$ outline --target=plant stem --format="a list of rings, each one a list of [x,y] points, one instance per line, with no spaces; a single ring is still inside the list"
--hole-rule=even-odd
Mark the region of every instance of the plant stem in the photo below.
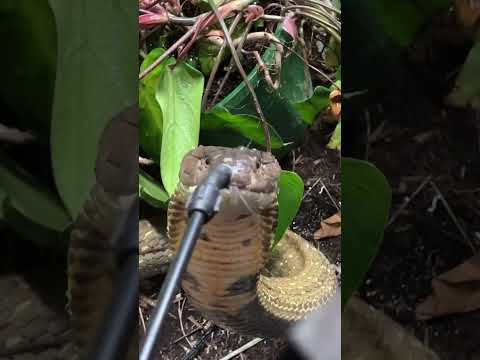
[[[203,96],[202,103],[202,111],[205,111],[207,103],[209,93],[219,67],[222,60],[223,55],[227,46],[227,42],[224,42],[221,47],[218,53],[207,83]],[[229,34],[232,35],[236,27],[241,20],[242,14],[238,13],[229,29]]]
[[[257,113],[260,117],[266,140],[266,151],[271,153],[271,141],[270,134],[267,122],[265,118],[258,99],[254,89],[248,78],[246,73],[242,66],[236,50],[225,23],[218,10],[213,0],[208,0],[209,3],[219,22],[226,39],[227,43],[231,50],[232,56],[241,75],[245,83],[251,94]]]
[[[156,60],[142,72],[139,76],[139,80],[142,80],[144,78],[152,71],[171,55],[177,48],[189,39],[191,35],[195,32],[195,26],[192,26],[187,32],[168,49]]]

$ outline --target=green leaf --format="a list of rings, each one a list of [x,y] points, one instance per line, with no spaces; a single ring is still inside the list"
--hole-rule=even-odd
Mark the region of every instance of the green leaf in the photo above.
[[[314,121],[319,113],[324,110],[330,105],[330,101],[329,97],[330,93],[330,89],[323,86],[317,86],[314,91],[314,94],[308,99],[302,102],[297,103],[293,105],[296,110],[301,116],[302,120],[309,125],[313,124]]]
[[[338,123],[327,145],[327,147],[333,150],[341,150],[341,122],[338,122]]]
[[[331,37],[329,41],[328,47],[325,50],[325,62],[328,67],[331,68],[335,69],[336,68],[340,65],[341,61],[341,45],[338,41],[338,40],[333,37]]]
[[[455,88],[449,96],[449,100],[453,105],[463,107],[471,106],[480,111],[480,82],[479,78],[480,70],[480,41],[474,45],[469,54],[466,61],[463,66],[461,71],[456,80]]]
[[[204,79],[203,74],[186,63],[181,63],[174,67],[167,66],[161,74],[156,93],[156,98],[162,109],[163,116],[163,137],[160,162],[162,181],[169,196],[174,192],[178,182],[181,162],[186,153],[198,146],[200,123],[201,101],[203,91]]]
[[[392,0],[388,1],[378,0],[374,0],[370,2],[372,9],[372,16],[377,17],[386,33],[398,44],[402,46],[408,46],[413,40],[420,29],[433,14],[440,9],[444,9],[451,5],[451,0],[434,0],[419,3],[414,0]],[[367,19],[363,21],[369,21]]]
[[[198,59],[200,64],[200,68],[203,74],[208,75],[211,73],[214,64],[220,48],[218,45],[212,43],[204,38],[198,41],[196,45],[198,52]],[[222,59],[225,59],[228,54],[227,52],[224,52]]]
[[[155,97],[156,90],[160,76],[165,66],[175,63],[174,58],[169,58],[163,62],[144,78],[140,81],[139,88],[139,109],[140,113],[139,138],[141,148],[146,152],[149,157],[158,162],[160,159],[163,125],[162,112],[160,106]],[[140,68],[140,72],[142,72],[165,52],[165,49],[157,48],[151,51],[144,60]]]
[[[44,248],[49,248],[58,251],[66,251],[68,248],[70,227],[68,227],[62,231],[56,231],[32,221],[17,210],[13,204],[8,200],[4,202],[2,211],[4,212],[5,218],[6,221],[13,230],[24,239],[32,242]]]
[[[15,168],[8,158],[2,156],[0,168],[0,189],[6,196],[11,206],[28,219],[47,228],[58,231],[62,231],[71,223],[71,219],[59,200],[52,191],[36,181],[32,176],[27,173],[22,169]]]
[[[58,36],[58,51],[56,79],[51,138],[52,163],[55,181],[60,195],[70,213],[75,217],[83,205],[95,180],[94,167],[98,149],[98,143],[103,130],[114,115],[138,101],[138,25],[137,20],[138,4],[130,0],[108,1],[80,0],[72,2],[57,0],[49,0],[55,16]]]
[[[278,197],[279,207],[278,223],[274,238],[272,245],[272,248],[280,241],[287,229],[293,221],[299,209],[304,191],[304,184],[299,175],[294,172],[286,171],[282,171],[279,181],[279,187],[280,189]]]
[[[342,253],[344,266],[342,272],[342,307],[346,304],[351,295],[361,284],[372,262],[378,251],[379,246],[383,238],[384,228],[388,218],[391,200],[391,189],[384,175],[373,165],[367,162],[349,158],[342,158]]]
[[[28,129],[37,134],[41,143],[47,143],[50,135],[51,115],[52,100],[55,82],[56,52],[57,51],[55,21],[51,8],[46,0],[33,1],[29,0],[1,0],[0,5],[0,37],[2,41],[2,46],[5,50],[0,57],[0,77],[2,81],[0,88],[0,99],[16,114],[14,127]],[[2,119],[3,124],[8,119]]]
[[[226,109],[219,107],[214,107],[211,112],[202,113],[201,120],[201,131],[216,131],[221,138],[225,132],[232,131],[241,135],[245,138],[251,140],[257,144],[265,146],[265,135],[259,118],[251,115],[238,115],[232,114]],[[270,126],[270,136],[272,149],[277,149],[283,146],[283,141],[275,130],[275,129]]]
[[[310,73],[301,59],[294,54],[290,54],[283,59],[280,76],[280,87],[278,91],[272,91],[263,79],[263,75],[259,73],[257,67],[247,76],[254,88],[265,116],[270,125],[274,127],[285,143],[292,144],[288,147],[284,146],[277,151],[277,157],[287,153],[291,147],[303,139],[307,125],[291,103],[302,102],[311,97],[313,91]],[[246,85],[244,81],[238,86],[216,106],[228,109],[232,114],[245,114],[257,116],[256,109]],[[275,63],[276,47],[272,44],[261,57],[268,68]],[[289,46],[294,46],[290,40],[290,35],[283,30],[279,25],[274,35]],[[299,44],[295,49],[297,53],[303,52]]]
[[[158,183],[149,175],[140,169],[139,172],[139,197],[151,205],[155,207],[166,208],[169,200],[169,196],[163,187]]]

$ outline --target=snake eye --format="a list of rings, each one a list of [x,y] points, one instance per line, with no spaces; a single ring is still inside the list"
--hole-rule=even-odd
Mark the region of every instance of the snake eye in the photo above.
[[[209,165],[210,163],[210,159],[208,156],[205,160],[206,165]]]
[[[260,161],[256,161],[256,169],[258,170],[260,167],[261,166]]]

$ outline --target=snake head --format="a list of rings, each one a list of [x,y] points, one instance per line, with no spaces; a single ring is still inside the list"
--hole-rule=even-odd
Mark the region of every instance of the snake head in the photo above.
[[[180,182],[189,187],[197,186],[200,182],[206,178],[209,172],[221,164],[228,165],[232,170],[232,174],[230,187],[255,193],[276,193],[278,185],[277,184],[281,170],[279,163],[271,153],[264,152],[254,149],[244,148],[246,147],[233,148],[210,146],[200,146],[189,152],[184,158],[181,166],[180,175]]]

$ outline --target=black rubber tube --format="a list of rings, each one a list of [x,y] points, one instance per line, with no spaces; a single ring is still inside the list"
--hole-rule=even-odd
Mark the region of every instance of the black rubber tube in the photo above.
[[[133,206],[127,218],[114,240],[120,264],[120,273],[116,284],[117,288],[110,309],[107,314],[103,325],[99,332],[98,341],[94,346],[88,359],[97,360],[117,360],[125,358],[132,336],[138,336],[136,332],[136,326],[138,322],[138,291],[139,287],[138,256],[138,201]]]
[[[177,290],[177,287],[186,268],[192,254],[203,224],[211,218],[218,209],[220,189],[227,187],[230,183],[232,170],[227,165],[220,165],[212,171],[202,183],[198,185],[187,205],[190,219],[186,230],[176,256],[169,269],[169,271],[158,296],[158,303],[154,310],[148,325],[147,331],[147,335],[142,348],[139,359],[142,360],[149,360],[154,359],[157,342],[159,338],[170,307]]]
[[[192,254],[202,226],[206,219],[206,215],[199,211],[195,211],[190,218],[189,224],[186,230],[185,235],[174,262],[171,266],[167,276],[164,282],[158,297],[158,303],[152,315],[148,326],[146,338],[141,351],[140,360],[148,360],[153,359],[157,341],[160,336],[162,328],[173,299],[176,294],[178,284]]]

